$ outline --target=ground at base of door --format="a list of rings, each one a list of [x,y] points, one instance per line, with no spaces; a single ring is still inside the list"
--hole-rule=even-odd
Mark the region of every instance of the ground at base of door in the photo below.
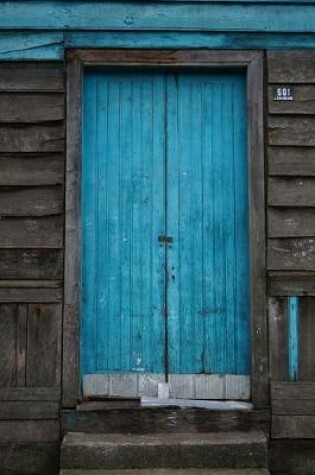
[[[60,475],[134,475],[270,475],[270,472],[266,469],[195,469],[191,468],[185,469],[177,469],[161,468],[159,469],[134,469],[96,470],[83,470],[77,469],[61,470]]]

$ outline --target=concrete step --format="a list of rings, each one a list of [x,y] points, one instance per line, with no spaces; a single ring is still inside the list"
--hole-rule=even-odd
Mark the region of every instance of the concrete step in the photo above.
[[[130,475],[271,475],[268,469],[243,469],[239,470],[235,469],[196,469],[192,468],[186,469],[167,469],[163,468],[161,469],[140,469],[96,470],[84,470],[78,469],[62,470],[59,475]]]
[[[263,432],[251,432],[190,433],[172,434],[135,435],[69,433],[65,435],[61,453],[61,469],[121,469],[186,468],[243,468],[268,468],[267,453],[267,442]]]

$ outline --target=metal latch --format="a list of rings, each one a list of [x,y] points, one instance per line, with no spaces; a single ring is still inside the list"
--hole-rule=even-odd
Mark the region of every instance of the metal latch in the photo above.
[[[169,236],[161,235],[158,238],[158,242],[163,243],[173,243],[173,238]]]

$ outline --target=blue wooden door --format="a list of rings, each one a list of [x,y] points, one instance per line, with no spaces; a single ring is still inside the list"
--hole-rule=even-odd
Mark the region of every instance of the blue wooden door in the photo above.
[[[168,280],[167,304],[168,320],[168,369],[171,374],[191,373],[220,374],[249,374],[250,369],[249,326],[248,232],[246,134],[246,99],[245,80],[242,74],[182,74],[167,78],[167,122],[168,126],[167,173],[167,233],[174,238],[174,244],[167,248]]]
[[[250,369],[249,314],[246,110],[245,77],[240,73],[171,73],[88,70],[84,77],[82,191],[82,332],[81,345],[83,388],[86,395],[102,395],[127,396],[156,395],[159,383],[169,382],[173,397],[216,398],[233,398],[221,389],[227,385],[224,376],[248,378],[241,381],[247,383]],[[244,388],[233,393],[237,399],[249,394]],[[218,388],[212,377],[219,378]]]

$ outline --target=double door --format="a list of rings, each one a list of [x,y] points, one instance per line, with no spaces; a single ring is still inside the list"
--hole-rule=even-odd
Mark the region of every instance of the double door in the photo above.
[[[171,397],[202,399],[249,399],[250,346],[248,199],[246,119],[246,78],[241,72],[172,72],[91,70],[84,77],[82,188],[82,288],[81,363],[84,394],[88,396],[119,396],[124,397],[157,396],[160,389],[168,384]]]

